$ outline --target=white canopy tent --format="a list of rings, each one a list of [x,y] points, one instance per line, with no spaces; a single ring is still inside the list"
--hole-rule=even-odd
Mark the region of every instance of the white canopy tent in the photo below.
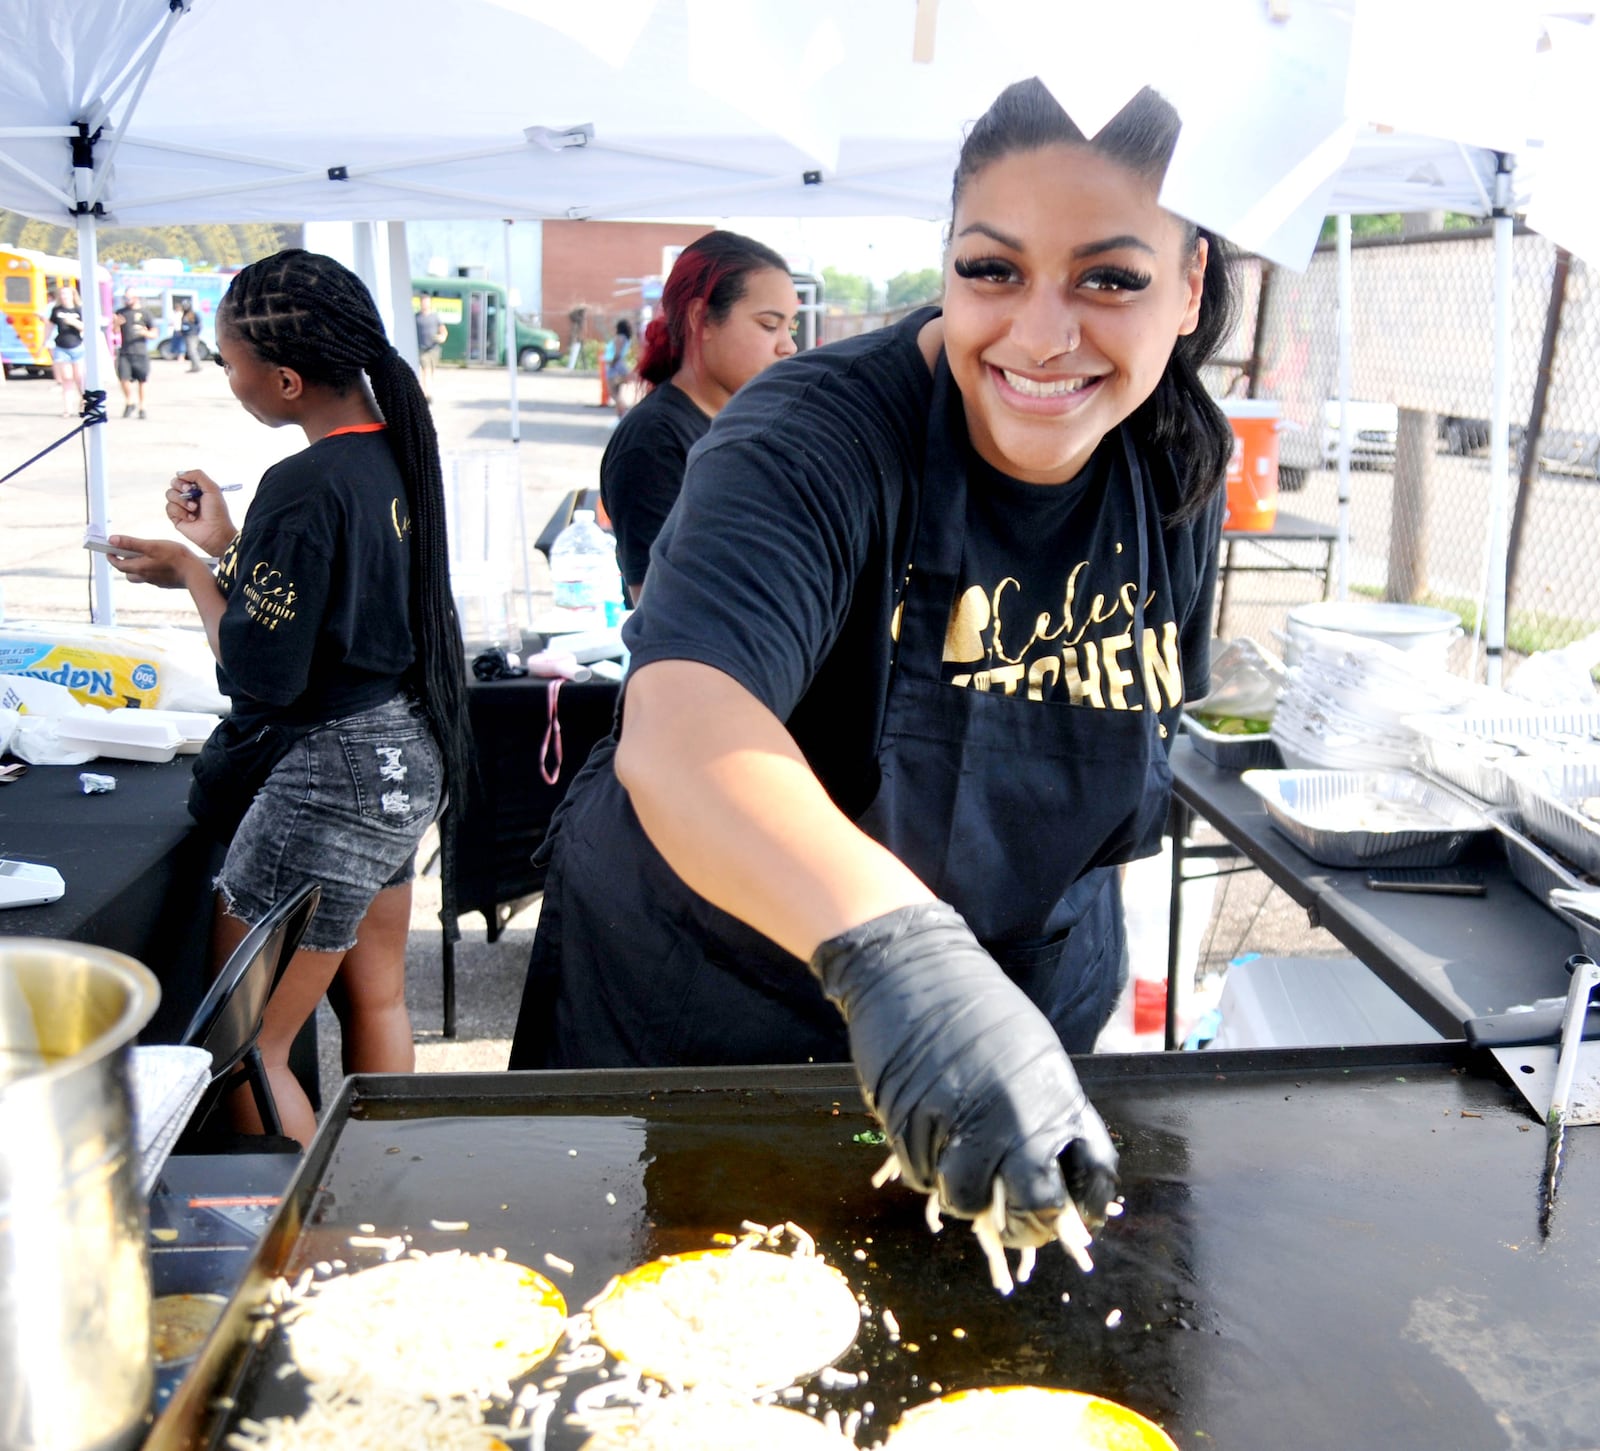
[[[1146,80],[1171,93],[1187,123],[1167,185],[1180,210],[1281,263],[1303,266],[1323,214],[1345,211],[1492,211],[1501,153],[1542,134],[1525,113],[1531,84],[1515,62],[1535,56],[1539,12],[1508,0],[1126,0],[1117,24],[1141,46],[1094,45],[1105,7],[1077,0],[620,0],[582,8],[561,0],[274,0],[10,0],[0,11],[0,208],[77,225],[84,263],[93,264],[96,225],[204,221],[603,218],[944,215],[962,130],[1011,79],[1038,72],[1088,130]],[[90,524],[106,528],[104,429],[90,428]],[[1400,51],[1402,22],[1432,27],[1433,49]],[[109,618],[109,569],[96,557],[96,618]],[[1503,379],[1496,392],[1495,439],[1507,437]],[[1484,37],[1462,36],[1479,13],[1495,17]],[[1375,130],[1365,123],[1405,121],[1412,133]]]

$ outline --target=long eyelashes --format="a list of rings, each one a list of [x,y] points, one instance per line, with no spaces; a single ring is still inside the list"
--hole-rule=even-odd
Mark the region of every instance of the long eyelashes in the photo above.
[[[957,276],[965,280],[1004,281],[1014,275],[1014,269],[1001,259],[989,257],[969,258],[956,258],[951,265]]]
[[[1153,280],[1150,274],[1121,268],[1111,267],[1097,269],[1082,281],[1081,285],[1088,286],[1100,290],[1111,290],[1129,292],[1143,291]]]
[[[1151,274],[1123,267],[1102,266],[1094,269],[1079,279],[1077,286],[1093,291],[1133,293],[1145,290],[1153,281]],[[1014,281],[1018,275],[1016,267],[1002,258],[985,256],[974,258],[956,258],[951,264],[956,275],[964,280],[998,283]]]

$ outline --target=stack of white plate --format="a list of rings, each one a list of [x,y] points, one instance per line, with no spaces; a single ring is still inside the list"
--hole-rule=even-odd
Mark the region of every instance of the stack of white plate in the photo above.
[[[1470,700],[1474,688],[1463,680],[1382,642],[1330,631],[1316,631],[1303,640],[1297,665],[1292,666],[1273,718],[1271,735],[1289,767],[1374,770],[1409,767],[1417,752],[1416,736],[1402,718],[1413,713],[1454,711]]]

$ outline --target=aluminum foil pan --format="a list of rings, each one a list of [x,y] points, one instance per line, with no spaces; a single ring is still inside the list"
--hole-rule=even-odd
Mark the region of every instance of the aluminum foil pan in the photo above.
[[[1279,767],[1282,759],[1275,742],[1269,734],[1245,735],[1229,735],[1211,730],[1186,713],[1182,717],[1184,730],[1193,742],[1196,753],[1223,769],[1236,771]]]
[[[1411,715],[1403,720],[1420,739],[1424,763],[1431,772],[1460,787],[1484,803],[1509,806],[1515,803],[1514,789],[1500,769],[1506,761],[1547,751],[1553,754],[1577,749],[1600,753],[1600,709],[1569,708],[1525,713],[1473,716],[1447,715]]]
[[[1458,798],[1410,772],[1296,771],[1245,771],[1240,781],[1259,795],[1272,822],[1314,860],[1328,866],[1436,866],[1454,863],[1474,835],[1491,828],[1487,817]]]
[[[1532,757],[1506,762],[1500,768],[1511,784],[1525,831],[1546,847],[1558,851],[1585,873],[1600,875],[1600,821],[1590,819],[1580,808],[1580,803],[1600,796],[1600,759],[1545,761]]]
[[[1524,834],[1520,815],[1512,806],[1490,810],[1489,818],[1501,839],[1513,877],[1528,892],[1545,905],[1549,905],[1549,891],[1558,888],[1581,890],[1593,887],[1594,883]]]

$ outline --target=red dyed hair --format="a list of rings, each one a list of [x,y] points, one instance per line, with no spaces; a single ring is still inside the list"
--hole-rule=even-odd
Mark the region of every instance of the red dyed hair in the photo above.
[[[723,323],[732,307],[745,296],[747,275],[772,268],[787,274],[789,266],[780,254],[754,239],[718,229],[696,240],[680,254],[663,288],[662,311],[645,330],[637,372],[652,387],[670,379],[682,366],[687,337],[687,320],[691,302],[704,300],[706,322]]]

